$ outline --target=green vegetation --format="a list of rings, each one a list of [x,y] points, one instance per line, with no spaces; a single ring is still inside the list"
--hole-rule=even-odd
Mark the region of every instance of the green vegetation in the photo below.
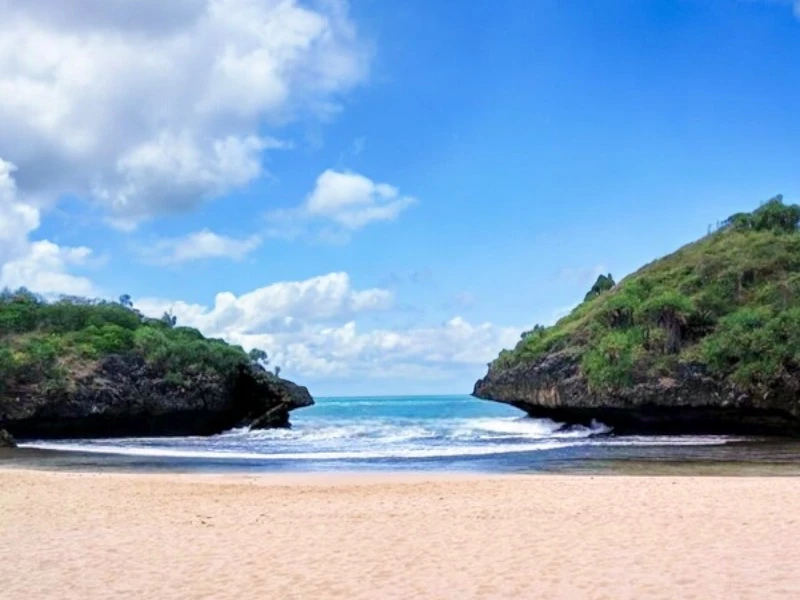
[[[70,372],[89,371],[93,363],[109,355],[139,354],[155,372],[174,384],[181,384],[188,374],[215,373],[227,378],[243,366],[251,365],[251,356],[257,356],[266,363],[266,353],[258,350],[251,351],[250,356],[241,348],[216,339],[207,339],[196,329],[178,326],[174,315],[167,313],[160,319],[147,318],[134,308],[129,296],[122,296],[119,303],[67,297],[51,303],[24,289],[14,291],[5,290],[0,293],[0,394],[10,393],[24,385],[39,385],[67,389]]]
[[[497,371],[532,362],[553,351],[567,351],[576,355],[593,390],[615,390],[647,377],[673,375],[681,365],[702,366],[719,378],[727,378],[747,391],[767,391],[800,373],[800,205],[786,205],[778,195],[753,212],[733,215],[712,233],[648,265],[615,285],[612,276],[600,276],[582,304],[551,327],[538,326],[524,334],[514,350],[504,350],[490,367]]]
[[[615,281],[610,273],[607,275],[599,275],[595,283],[585,297],[583,301],[588,301],[615,287]]]
[[[266,352],[260,349],[254,348],[248,353],[248,357],[253,364],[257,364],[261,365],[265,367],[268,363],[268,356]]]

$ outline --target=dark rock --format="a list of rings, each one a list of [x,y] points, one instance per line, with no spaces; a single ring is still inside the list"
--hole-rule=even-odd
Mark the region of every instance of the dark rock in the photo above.
[[[212,372],[184,374],[181,381],[163,377],[154,371],[137,355],[112,355],[99,362],[88,372],[71,376],[65,389],[41,389],[37,387],[19,389],[0,397],[0,425],[19,438],[58,438],[151,436],[212,435],[235,427],[255,425],[259,427],[287,426],[289,411],[314,404],[308,390],[264,371],[243,366],[229,379]]]
[[[0,429],[0,448],[15,448],[17,445],[15,440],[13,436],[4,429]]]
[[[288,404],[281,404],[269,410],[263,415],[251,423],[251,429],[257,429],[280,428],[290,428]]]
[[[473,395],[479,398],[510,404],[535,417],[548,418],[561,422],[589,425],[593,419],[606,424],[619,434],[716,434],[800,436],[800,396],[793,382],[787,381],[784,386],[762,394],[747,393],[730,384],[709,376],[702,365],[683,365],[674,377],[649,378],[642,377],[624,390],[600,393],[591,389],[581,372],[578,356],[567,351],[550,353],[531,363],[500,370],[490,369],[489,374],[475,384]]]

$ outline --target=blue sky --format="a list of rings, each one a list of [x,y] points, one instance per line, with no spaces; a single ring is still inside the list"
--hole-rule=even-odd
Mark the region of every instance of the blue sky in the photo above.
[[[497,352],[535,322],[551,322],[581,298],[600,271],[619,277],[705,233],[708,226],[736,211],[748,210],[779,192],[796,202],[800,188],[800,116],[800,18],[791,0],[428,1],[176,0],[166,12],[156,0],[143,0],[132,17],[128,0],[44,0],[35,4],[6,0],[0,36],[0,285],[30,287],[46,294],[73,293],[111,297],[127,292],[142,310],[156,314],[171,308],[180,322],[243,345],[264,347],[284,371],[319,395],[466,392]]]

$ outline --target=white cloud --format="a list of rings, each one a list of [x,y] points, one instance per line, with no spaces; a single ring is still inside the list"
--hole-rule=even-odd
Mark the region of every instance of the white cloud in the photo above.
[[[309,216],[327,218],[349,230],[358,229],[373,221],[392,220],[416,201],[408,196],[400,196],[398,189],[386,183],[376,183],[364,176],[356,173],[334,171],[329,169],[324,172],[318,177],[315,188],[307,200],[304,209]]]
[[[0,273],[0,286],[12,288],[26,287],[38,293],[49,295],[66,295],[93,296],[96,292],[95,287],[88,278],[73,275],[68,272],[70,267],[85,265],[92,252],[88,247],[61,247],[47,240],[29,243],[28,252],[23,256],[4,264]]]
[[[266,217],[277,227],[270,234],[281,237],[296,237],[305,232],[304,225],[318,225],[322,228],[316,232],[317,237],[326,238],[330,241],[346,240],[349,233],[373,222],[394,220],[406,209],[416,203],[416,198],[401,195],[397,188],[386,183],[377,183],[362,174],[327,169],[317,178],[315,187],[301,206],[294,210],[269,212]]]
[[[316,322],[343,317],[367,311],[384,310],[391,306],[393,296],[388,291],[380,289],[353,290],[348,273],[338,272],[301,281],[278,282],[238,296],[230,292],[222,292],[216,295],[213,307],[155,299],[143,299],[135,303],[146,314],[160,315],[170,308],[182,323],[192,325],[211,335],[246,334],[278,328],[282,330],[292,330],[297,322],[312,321]]]
[[[496,326],[490,323],[472,324],[458,316],[438,325],[400,329],[382,328],[362,330],[355,321],[366,313],[390,308],[392,297],[388,291],[380,289],[354,290],[346,273],[333,273],[304,281],[276,283],[239,296],[226,292],[217,295],[213,307],[146,298],[135,305],[146,314],[159,317],[166,310],[172,310],[180,324],[197,327],[207,335],[220,337],[247,348],[258,347],[267,350],[274,364],[279,364],[287,375],[311,379],[339,379],[348,380],[402,378],[442,379],[464,369],[481,368],[504,347],[513,346],[519,338],[520,328]]]
[[[20,200],[14,177],[14,165],[0,158],[0,287],[16,288],[24,286],[43,294],[66,294],[89,295],[94,292],[94,287],[88,279],[70,274],[68,270],[71,266],[85,265],[90,258],[91,250],[85,247],[61,247],[48,240],[30,241],[28,236],[39,227],[39,209],[34,205]]]
[[[336,111],[339,95],[364,80],[369,56],[348,16],[344,0],[327,0],[310,9],[293,0],[83,0],[0,0],[0,155],[18,165],[17,183],[25,196],[54,198],[66,192],[92,198],[104,207],[115,224],[128,228],[151,216],[185,211],[262,175],[262,152],[284,144],[262,134],[265,124],[276,125],[303,114],[326,116]]]
[[[274,363],[282,366],[287,373],[313,379],[384,379],[401,378],[407,375],[422,376],[426,378],[446,378],[466,368],[482,368],[505,347],[512,347],[519,340],[520,328],[498,326],[490,323],[472,324],[460,317],[455,317],[439,325],[398,329],[377,329],[361,331],[354,320],[335,326],[322,326],[312,323],[304,323],[298,330],[286,332],[276,331],[245,333],[230,330],[224,337],[247,348],[260,347],[268,350]],[[464,381],[466,388],[472,381]]]
[[[153,245],[140,250],[142,257],[149,263],[163,265],[179,264],[197,260],[213,258],[226,258],[234,260],[240,260],[260,246],[261,238],[255,235],[239,239],[217,234],[207,228],[183,237],[160,240]]]

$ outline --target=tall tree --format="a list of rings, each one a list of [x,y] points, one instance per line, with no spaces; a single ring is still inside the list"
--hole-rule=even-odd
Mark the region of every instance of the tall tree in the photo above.
[[[263,366],[266,366],[268,363],[268,354],[263,350],[254,348],[249,351],[248,356],[251,362],[251,363]]]
[[[585,295],[584,302],[591,300],[611,289],[616,285],[612,275],[610,273],[606,275],[599,275],[589,292]]]
[[[172,328],[176,326],[177,322],[177,317],[171,311],[165,311],[160,320],[165,323],[167,327]]]

